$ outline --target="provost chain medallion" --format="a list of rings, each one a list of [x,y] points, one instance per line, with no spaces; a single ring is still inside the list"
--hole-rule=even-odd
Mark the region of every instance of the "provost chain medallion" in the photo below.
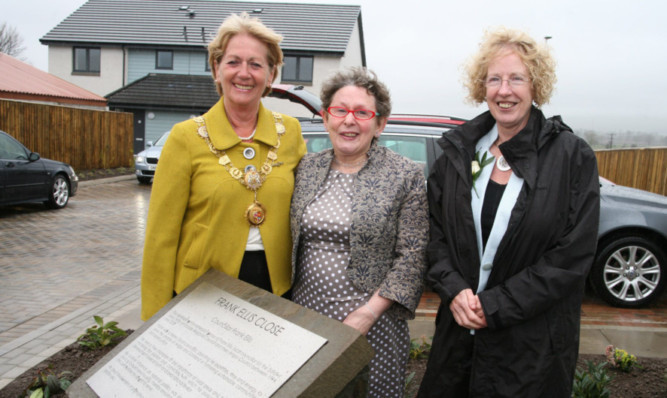
[[[229,157],[224,150],[220,150],[214,147],[209,137],[204,118],[200,116],[193,119],[198,124],[198,134],[206,143],[213,154],[219,158],[218,163],[223,166],[232,177],[254,193],[254,200],[247,208],[244,215],[251,225],[258,226],[262,224],[266,217],[266,210],[262,204],[257,200],[257,192],[271,172],[278,158],[277,151],[280,146],[280,139],[286,130],[282,121],[282,116],[276,112],[272,112],[276,129],[278,135],[276,145],[270,148],[267,158],[258,171],[251,165],[245,167],[244,172],[233,165]],[[244,157],[249,160],[255,157],[255,151],[251,148],[246,148],[243,153]]]

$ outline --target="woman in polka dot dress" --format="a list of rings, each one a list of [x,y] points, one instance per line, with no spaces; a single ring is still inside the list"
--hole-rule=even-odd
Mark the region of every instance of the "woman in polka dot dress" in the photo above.
[[[384,128],[391,109],[389,91],[373,74],[360,67],[336,73],[324,84],[321,96],[324,112],[323,117],[333,148],[305,156],[298,167],[291,209],[291,223],[293,243],[293,298],[295,302],[349,325],[365,335],[376,353],[369,366],[369,397],[402,397],[410,341],[407,320],[413,318],[422,290],[428,227],[428,214],[423,170],[419,165],[376,143]]]

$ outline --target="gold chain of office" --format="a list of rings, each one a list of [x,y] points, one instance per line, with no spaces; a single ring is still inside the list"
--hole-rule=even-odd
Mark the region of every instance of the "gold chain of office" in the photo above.
[[[276,112],[272,112],[277,133],[277,143],[269,151],[266,159],[258,171],[254,167],[250,167],[243,171],[234,166],[225,151],[215,148],[211,141],[206,127],[205,120],[201,115],[193,119],[198,125],[198,134],[206,143],[213,154],[219,158],[218,163],[223,166],[232,177],[254,193],[254,200],[248,207],[245,212],[245,217],[251,225],[258,226],[264,222],[266,215],[266,210],[262,204],[257,201],[257,191],[262,185],[272,170],[274,165],[280,165],[276,161],[278,158],[277,151],[280,146],[280,140],[286,130],[282,120],[282,116]]]

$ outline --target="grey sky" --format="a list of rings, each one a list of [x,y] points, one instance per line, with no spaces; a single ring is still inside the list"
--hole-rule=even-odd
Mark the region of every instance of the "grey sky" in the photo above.
[[[667,2],[660,0],[640,0],[633,2],[617,0],[564,0],[552,1],[528,0],[488,1],[416,0],[412,1],[372,0],[293,0],[284,2],[307,3],[361,4],[367,63],[391,89],[395,112],[441,114],[470,118],[486,109],[485,105],[475,107],[464,102],[465,93],[461,83],[461,66],[476,49],[485,29],[502,25],[522,29],[538,40],[550,35],[549,44],[558,63],[556,92],[549,105],[542,107],[547,115],[560,114],[572,128],[610,132],[634,131],[667,133],[666,103],[662,94],[667,92],[667,46],[664,41],[667,36]],[[23,55],[29,63],[48,72],[47,47],[39,43],[38,39],[83,4],[86,0],[23,0],[7,4],[0,22],[5,20],[22,35],[27,50]]]

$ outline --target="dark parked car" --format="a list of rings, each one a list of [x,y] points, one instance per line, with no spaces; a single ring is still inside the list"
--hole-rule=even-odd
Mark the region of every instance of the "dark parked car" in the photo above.
[[[78,187],[78,178],[71,166],[65,163],[43,158],[37,153],[31,151],[14,138],[4,131],[0,131],[0,205],[5,206],[33,202],[43,202],[48,208],[59,209],[65,207],[71,197],[75,195]]]

